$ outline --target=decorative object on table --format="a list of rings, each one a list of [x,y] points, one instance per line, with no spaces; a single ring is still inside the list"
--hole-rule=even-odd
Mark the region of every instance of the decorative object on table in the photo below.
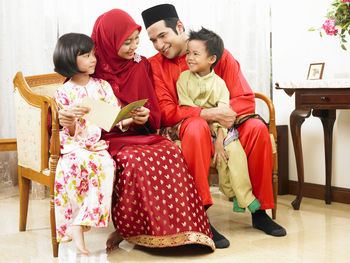
[[[322,79],[325,63],[311,63],[309,67],[307,78],[307,80],[318,80]]]
[[[323,29],[327,35],[335,36],[339,36],[339,38],[342,49],[347,50],[344,43],[347,43],[346,37],[349,37],[350,33],[350,0],[334,0],[331,4],[331,6],[326,15],[327,19],[321,27],[316,29],[314,28],[310,28],[309,31],[315,31],[315,30],[319,31],[321,38]]]

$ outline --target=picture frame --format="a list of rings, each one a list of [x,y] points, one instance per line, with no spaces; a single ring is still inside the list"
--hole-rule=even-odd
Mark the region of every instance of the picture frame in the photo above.
[[[322,79],[325,63],[323,62],[321,63],[311,63],[309,67],[307,78],[307,80],[318,80]]]

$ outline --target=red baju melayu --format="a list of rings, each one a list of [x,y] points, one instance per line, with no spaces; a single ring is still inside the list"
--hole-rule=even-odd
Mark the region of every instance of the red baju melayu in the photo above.
[[[182,151],[191,173],[194,177],[198,191],[205,206],[209,206],[213,203],[211,197],[207,178],[213,149],[209,128],[206,121],[200,117],[201,107],[179,107],[176,86],[177,80],[181,72],[188,69],[185,59],[186,54],[180,57],[169,60],[159,53],[149,59],[152,67],[155,88],[157,95],[162,115],[161,126],[172,126],[184,119],[184,121],[181,126],[180,135]],[[250,177],[254,194],[261,204],[261,209],[270,209],[274,207],[272,184],[272,167],[273,163],[272,150],[270,138],[266,125],[258,119],[250,119],[238,128],[240,141],[247,155]],[[225,81],[230,94],[230,105],[238,116],[255,112],[255,102],[254,95],[250,87],[242,73],[239,64],[227,50],[225,50],[220,60],[214,69],[215,73]]]

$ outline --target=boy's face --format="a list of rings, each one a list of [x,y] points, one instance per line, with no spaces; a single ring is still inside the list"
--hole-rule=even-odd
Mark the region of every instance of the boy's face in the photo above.
[[[197,73],[201,76],[204,76],[210,73],[210,69],[211,65],[215,62],[216,58],[215,54],[211,56],[208,55],[204,41],[198,40],[190,40],[187,44],[187,52],[186,61],[190,70],[191,71]]]
[[[153,44],[154,48],[163,55],[169,59],[172,59],[185,53],[186,47],[186,38],[183,31],[183,24],[179,21],[176,28],[178,33],[177,35],[171,28],[165,26],[164,19],[153,24],[147,28],[147,32],[150,39]]]

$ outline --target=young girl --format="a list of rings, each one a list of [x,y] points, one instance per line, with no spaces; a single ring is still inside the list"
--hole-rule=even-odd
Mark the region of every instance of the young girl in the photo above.
[[[107,227],[110,218],[111,198],[116,167],[114,160],[107,151],[108,143],[101,139],[101,129],[94,124],[81,118],[84,114],[88,113],[89,108],[78,106],[86,95],[97,100],[102,100],[115,106],[119,106],[112,89],[107,81],[90,77],[95,72],[96,61],[92,39],[84,34],[68,33],[59,38],[53,56],[55,71],[69,79],[64,85],[57,90],[55,98],[60,110],[76,118],[73,124],[60,119],[60,123],[64,128],[60,131],[61,155],[56,169],[55,188],[55,208],[58,242],[74,240],[77,248],[81,253],[88,255],[89,251],[85,247],[83,232],[90,230],[91,226],[96,227]],[[126,130],[133,120],[128,119],[116,124],[122,131]]]

